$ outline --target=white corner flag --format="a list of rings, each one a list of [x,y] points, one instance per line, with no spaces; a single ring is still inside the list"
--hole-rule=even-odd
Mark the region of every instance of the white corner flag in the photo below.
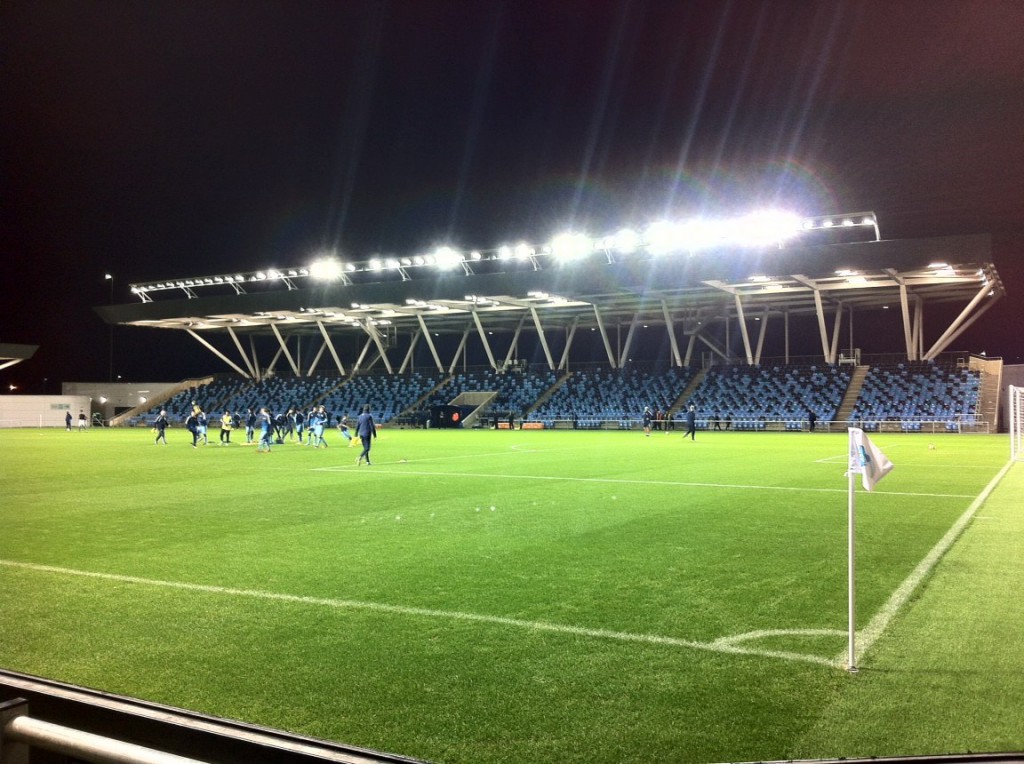
[[[893,465],[885,455],[873,444],[865,433],[860,428],[849,428],[849,473],[854,474],[861,474],[863,487],[869,491],[893,469]]]
[[[856,637],[856,599],[855,595],[856,561],[855,549],[856,527],[855,474],[861,474],[864,488],[869,491],[893,469],[893,465],[883,453],[875,446],[860,428],[849,428],[848,504],[848,671],[857,672]]]

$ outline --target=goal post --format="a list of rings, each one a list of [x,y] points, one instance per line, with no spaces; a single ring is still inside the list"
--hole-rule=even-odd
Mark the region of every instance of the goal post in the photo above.
[[[1010,386],[1008,391],[1009,403],[1009,429],[1011,440],[1011,459],[1015,461],[1024,461],[1024,387]]]

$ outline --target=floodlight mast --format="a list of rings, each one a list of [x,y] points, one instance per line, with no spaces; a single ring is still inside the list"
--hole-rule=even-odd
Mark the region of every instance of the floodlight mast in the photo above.
[[[152,302],[153,293],[182,290],[188,299],[197,298],[196,288],[230,285],[238,295],[246,293],[245,284],[284,284],[288,290],[298,289],[297,280],[306,279],[352,285],[352,273],[383,281],[388,273],[397,272],[403,281],[409,281],[426,269],[448,271],[460,267],[466,276],[475,275],[474,265],[491,262],[529,263],[535,271],[544,269],[544,262],[565,265],[586,260],[596,253],[603,253],[609,265],[618,256],[694,256],[704,250],[734,247],[746,248],[772,246],[783,247],[789,240],[806,235],[820,235],[830,230],[873,229],[875,242],[881,240],[876,214],[869,211],[817,217],[800,217],[788,212],[763,211],[736,218],[715,220],[661,221],[651,224],[643,233],[624,227],[611,235],[595,238],[580,232],[567,232],[554,237],[548,245],[538,248],[524,241],[487,250],[473,250],[467,253],[443,244],[427,254],[404,257],[375,255],[361,260],[346,260],[333,253],[318,258],[306,267],[283,269],[270,268],[251,272],[131,284],[131,290],[143,302]]]

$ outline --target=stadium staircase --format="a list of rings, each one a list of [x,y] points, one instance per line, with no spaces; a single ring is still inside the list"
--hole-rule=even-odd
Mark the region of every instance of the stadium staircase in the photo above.
[[[565,385],[568,380],[572,377],[573,373],[567,371],[562,377],[558,378],[556,382],[541,394],[534,403],[524,410],[523,415],[524,421],[535,411],[546,402],[560,389]]]
[[[194,388],[198,388],[208,385],[214,381],[214,376],[184,380],[163,390],[154,396],[150,397],[145,403],[137,406],[114,417],[110,421],[110,426],[120,426],[138,417],[146,417],[148,412],[159,411],[161,407],[179,393]]]
[[[700,369],[693,377],[675,402],[669,408],[668,415],[674,415],[685,408],[687,403],[703,381],[707,374],[708,369]]]
[[[869,365],[858,365],[854,369],[850,383],[845,393],[836,415],[836,421],[841,423],[849,421],[854,407],[863,387],[865,379],[870,369]]]

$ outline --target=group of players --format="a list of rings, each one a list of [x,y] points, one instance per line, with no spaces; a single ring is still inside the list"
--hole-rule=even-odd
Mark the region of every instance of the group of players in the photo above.
[[[283,444],[296,438],[299,445],[328,448],[324,435],[330,425],[331,415],[324,406],[312,406],[307,412],[291,407],[284,413],[273,415],[267,406],[255,411],[250,407],[244,417],[226,410],[219,420],[221,446],[231,445],[231,431],[241,429],[244,421],[247,445],[257,444],[257,453],[269,453],[273,444]],[[346,414],[338,420],[337,428],[350,447],[361,445],[362,451],[355,464],[370,463],[370,450],[372,439],[377,437],[376,427],[369,406],[365,404],[355,423],[353,432]],[[211,423],[210,418],[200,405],[193,401],[184,426],[192,434],[192,447],[197,448],[199,444],[208,445],[208,430]],[[156,444],[167,444],[166,433],[169,423],[166,410],[162,410],[153,424]]]

